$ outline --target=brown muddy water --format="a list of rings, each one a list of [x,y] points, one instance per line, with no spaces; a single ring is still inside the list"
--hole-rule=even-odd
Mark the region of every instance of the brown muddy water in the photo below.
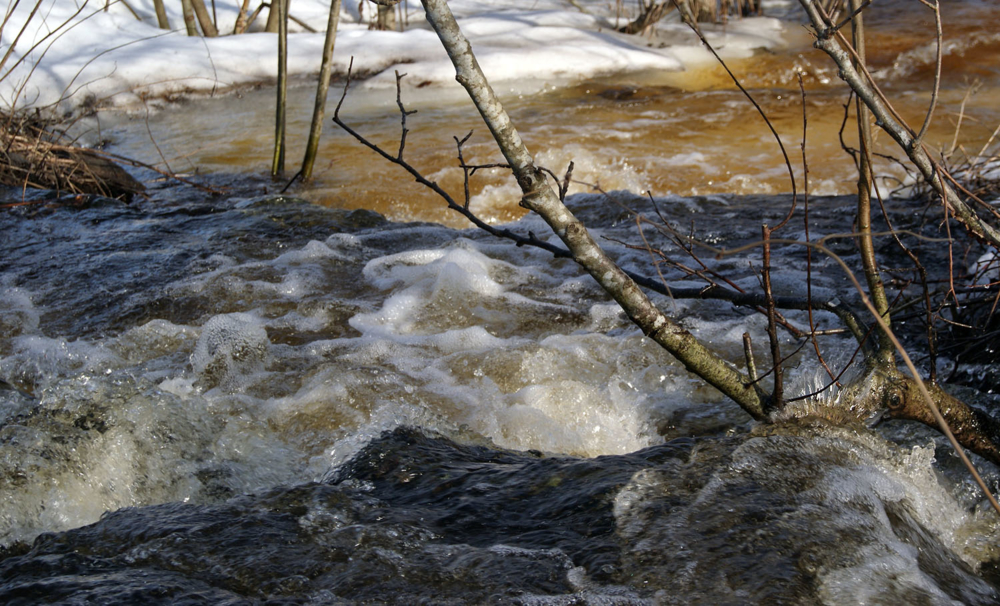
[[[780,149],[764,122],[721,67],[707,60],[702,66],[679,72],[636,74],[574,83],[552,82],[539,94],[521,94],[500,83],[497,91],[538,163],[562,175],[571,160],[575,165],[573,192],[621,189],[658,195],[761,194],[793,191]],[[847,91],[826,55],[812,48],[807,31],[791,19],[786,26],[786,46],[729,64],[744,87],[750,91],[780,135],[794,169],[798,192],[803,190],[803,99],[797,76],[802,74],[808,132],[805,140],[810,192],[817,195],[850,194],[856,180],[850,158],[842,151],[840,132],[846,145],[856,147],[856,130],[843,127]],[[265,173],[271,167],[274,92],[263,88],[223,99],[190,102],[177,110],[153,114],[146,125],[131,124],[124,133],[112,126],[109,136],[123,151],[158,165],[165,158],[174,171]],[[946,2],[942,4],[944,44],[941,92],[927,142],[959,163],[980,153],[1000,121],[1000,35],[983,25],[996,17],[991,2]],[[397,220],[429,220],[459,227],[467,224],[405,174],[358,144],[327,120],[313,184],[294,191],[311,201],[337,208],[367,208]],[[934,67],[933,13],[914,2],[887,2],[867,13],[868,51],[871,68],[894,107],[917,130],[930,104]],[[407,158],[423,172],[457,195],[462,189],[462,172],[458,167],[454,138],[476,131],[466,149],[467,163],[488,163],[502,160],[470,103],[457,88],[446,91],[404,87],[403,101],[418,113],[408,119]],[[348,95],[342,115],[348,123],[375,142],[394,151],[398,148],[399,118],[393,91],[365,89],[362,82]],[[472,183],[472,207],[490,221],[508,221],[521,216],[516,185],[501,169],[480,172]],[[288,174],[297,169],[315,95],[311,85],[301,84],[290,92]],[[881,188],[888,192],[910,182],[896,163],[883,157],[878,162]],[[888,136],[877,137],[876,152],[900,158]],[[328,117],[341,94],[342,81],[331,87]],[[660,44],[654,33],[648,44]]]

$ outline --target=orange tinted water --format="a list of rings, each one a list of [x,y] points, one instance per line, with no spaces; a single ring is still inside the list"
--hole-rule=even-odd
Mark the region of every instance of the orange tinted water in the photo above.
[[[498,92],[538,163],[561,175],[575,162],[573,191],[626,189],[657,194],[772,193],[792,191],[783,156],[765,123],[718,65],[683,72],[646,74],[593,80],[523,96]],[[849,193],[855,179],[851,160],[840,147],[847,91],[827,57],[813,48],[800,25],[788,24],[790,47],[779,52],[766,52],[729,64],[780,134],[796,176],[796,188],[802,192],[803,99],[797,76],[802,73],[808,134],[805,140],[810,192],[817,194]],[[995,10],[981,2],[944,2],[945,39],[942,90],[927,142],[937,149],[951,149],[959,113],[963,112],[958,152],[977,153],[1000,121],[1000,37],[987,27]],[[156,115],[150,120],[150,130],[174,170],[265,172],[271,164],[273,92],[259,89],[225,101],[205,100]],[[372,209],[398,220],[427,220],[462,226],[464,221],[408,176],[334,127],[328,119],[313,181],[294,193],[328,206]],[[868,10],[869,60],[892,104],[917,129],[929,104],[934,65],[933,14],[916,2],[892,1]],[[419,112],[408,119],[407,159],[460,200],[463,188],[453,137],[475,131],[464,152],[468,163],[493,163],[501,160],[470,103],[458,97],[412,89],[404,93],[404,101]],[[392,92],[361,89],[350,93],[343,114],[348,123],[394,154],[398,150],[399,118]],[[518,189],[504,170],[493,169],[477,172],[471,184],[472,208],[490,221],[506,221],[520,216]],[[289,174],[297,168],[312,108],[313,88],[306,85],[292,90],[289,117]],[[889,160],[877,165],[886,191],[895,188],[906,174]],[[877,152],[900,156],[886,135],[879,135]],[[855,127],[847,126],[842,137],[847,146],[856,145]],[[341,91],[336,84],[331,91],[330,114]]]

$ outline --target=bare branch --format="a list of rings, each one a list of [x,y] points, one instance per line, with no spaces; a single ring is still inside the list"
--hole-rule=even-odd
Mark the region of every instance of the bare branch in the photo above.
[[[936,33],[935,40],[936,44],[935,65],[935,73],[934,82],[930,104],[921,129],[914,140],[915,144],[919,145],[922,141],[929,127],[935,110],[940,89],[941,74],[942,66],[942,40],[943,36],[939,0],[935,0],[933,5],[925,0],[920,0],[924,5],[930,7],[934,12],[935,17]]]
[[[671,0],[681,13],[686,15],[685,21],[702,43],[706,47],[725,70],[732,80],[742,93],[752,104],[771,132],[782,154],[789,176],[792,193],[792,201],[788,214],[772,231],[782,228],[790,219],[796,207],[797,193],[796,182],[793,169],[788,155],[779,135],[764,111],[754,98],[742,85],[739,80],[709,42],[703,34],[694,19],[684,13],[677,0]]]
[[[974,237],[1000,249],[1000,231],[982,220],[956,193],[938,171],[939,167],[930,157],[923,144],[917,144],[911,130],[897,118],[874,85],[854,68],[851,56],[831,33],[818,4],[813,0],[799,0],[809,17],[817,36],[814,46],[826,52],[838,66],[840,75],[862,100],[876,118],[876,122],[904,151],[927,182],[944,197],[957,218]]]
[[[548,184],[542,171],[535,167],[533,159],[481,71],[468,41],[461,32],[445,0],[422,0],[429,21],[444,45],[456,69],[456,78],[466,89],[494,137],[512,170],[523,193],[522,205],[538,213],[566,245],[573,257],[622,307],[635,324],[688,368],[737,402],[755,418],[764,418],[765,402],[751,386],[749,379],[716,354],[710,351],[686,330],[660,312],[633,280],[604,253],[583,225],[560,200]]]

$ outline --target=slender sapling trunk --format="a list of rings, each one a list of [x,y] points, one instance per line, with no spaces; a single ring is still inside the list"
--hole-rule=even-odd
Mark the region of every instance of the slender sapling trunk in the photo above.
[[[165,30],[169,30],[171,29],[167,14],[162,0],[154,0],[154,9],[156,14],[158,27]]]
[[[249,24],[248,19],[248,13],[250,0],[243,0],[238,13],[235,23],[233,33],[235,35],[241,34],[245,32]]]
[[[192,4],[192,0],[181,0],[182,8],[186,30],[188,36],[198,36],[198,33],[195,14]]]
[[[321,135],[328,90],[331,76],[336,35],[341,7],[341,0],[333,0],[331,4],[323,52],[321,67],[317,89],[311,126],[302,168],[302,179],[310,179],[311,177]]]
[[[206,37],[218,37],[218,32],[209,13],[206,8],[203,0],[190,0],[195,13],[202,30],[202,31]]]
[[[271,6],[278,5],[278,73],[276,107],[275,142],[271,173],[274,178],[283,173],[285,164],[286,118],[287,68],[287,0],[274,0]]]

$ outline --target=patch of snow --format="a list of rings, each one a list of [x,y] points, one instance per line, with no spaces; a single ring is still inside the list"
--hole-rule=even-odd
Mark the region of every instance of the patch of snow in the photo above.
[[[250,33],[215,38],[187,37],[179,2],[165,2],[172,31],[157,29],[153,0],[128,0],[140,20],[123,3],[92,0],[39,0],[39,10],[31,17],[34,1],[17,3],[1,0],[8,18],[2,32],[3,47],[8,47],[24,28],[10,57],[0,70],[0,104],[6,108],[46,108],[69,114],[87,107],[138,107],[148,98],[210,94],[277,78],[277,35],[260,32],[266,19],[266,10],[258,16]],[[519,94],[602,75],[655,70],[678,70],[711,60],[682,24],[665,22],[659,26],[655,39],[614,32],[614,14],[602,0],[580,0],[581,11],[564,0],[537,0],[528,6],[516,0],[454,0],[450,4],[491,82]],[[348,2],[343,5],[335,53],[335,75],[344,75],[353,56],[355,73],[371,77],[365,87],[394,87],[394,71],[407,72],[406,86],[456,89],[452,66],[435,35],[429,29],[418,2],[407,2],[405,32],[370,31],[363,19],[373,12],[373,5]],[[290,13],[318,33],[313,33],[290,21],[288,72],[292,78],[318,74],[330,0],[295,0]],[[780,20],[754,17],[704,31],[725,57],[744,57],[755,49],[784,45]],[[216,2],[218,32],[232,33],[240,2]]]

